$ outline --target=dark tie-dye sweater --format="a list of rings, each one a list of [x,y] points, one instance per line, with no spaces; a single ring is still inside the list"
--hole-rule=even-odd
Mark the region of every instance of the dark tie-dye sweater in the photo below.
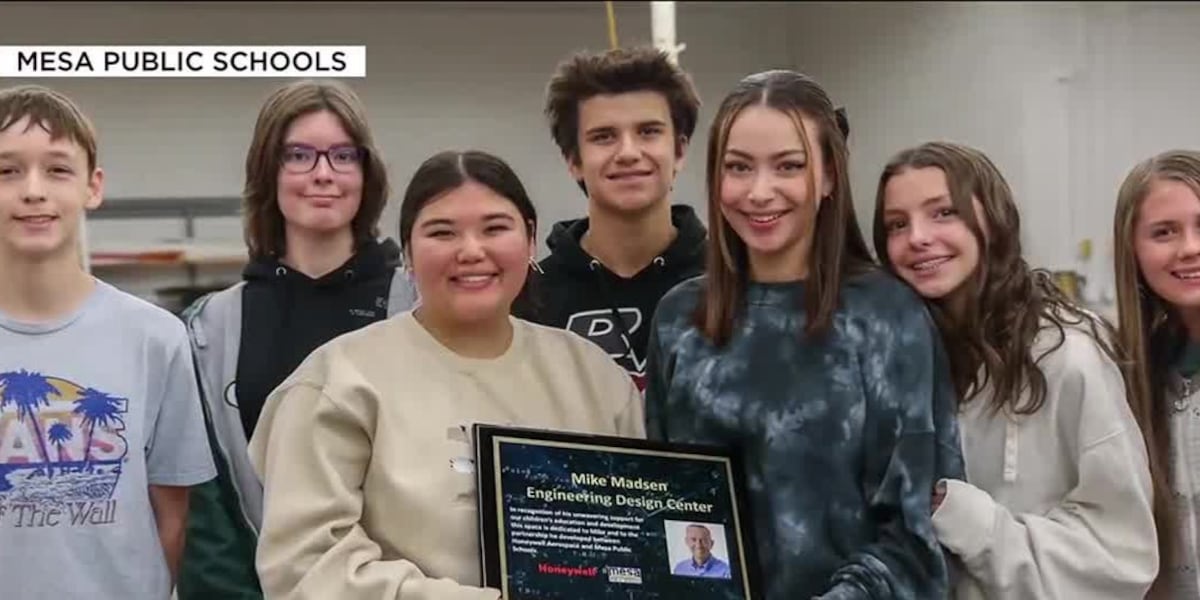
[[[767,600],[848,599],[938,599],[947,592],[947,568],[930,523],[930,494],[937,477],[965,477],[954,415],[955,399],[943,350],[925,306],[909,288],[881,271],[851,277],[843,287],[839,308],[827,336],[819,341],[804,334],[803,283],[750,284],[745,311],[726,347],[715,348],[694,325],[693,312],[703,291],[703,276],[680,284],[662,299],[653,323],[647,372],[647,434],[654,439],[742,446],[761,575]]]

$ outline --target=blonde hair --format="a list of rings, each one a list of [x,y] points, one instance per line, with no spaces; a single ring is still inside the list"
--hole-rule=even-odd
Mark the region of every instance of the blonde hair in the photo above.
[[[1173,514],[1170,508],[1171,489],[1169,455],[1171,446],[1168,409],[1165,395],[1168,379],[1168,366],[1176,360],[1185,342],[1183,326],[1169,304],[1148,287],[1139,269],[1134,243],[1140,206],[1156,182],[1177,181],[1186,184],[1200,198],[1200,151],[1173,150],[1159,154],[1136,165],[1126,177],[1119,190],[1113,228],[1116,291],[1118,303],[1118,327],[1121,341],[1131,360],[1125,365],[1127,393],[1131,408],[1146,440],[1153,482],[1155,515],[1160,544],[1160,565],[1170,565],[1176,537]]]

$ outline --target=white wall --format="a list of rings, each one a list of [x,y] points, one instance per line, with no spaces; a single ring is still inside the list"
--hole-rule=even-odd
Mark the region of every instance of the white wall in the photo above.
[[[384,232],[395,234],[398,203],[409,177],[421,161],[442,149],[472,147],[494,151],[508,160],[522,177],[538,207],[545,232],[551,222],[583,214],[586,202],[567,174],[541,113],[545,86],[557,62],[573,50],[608,48],[607,25],[603,2],[543,3],[220,3],[2,4],[0,12],[5,44],[364,44],[367,48],[367,78],[349,81],[363,98],[393,181],[393,202],[384,216]],[[259,104],[280,79],[41,79],[75,98],[95,120],[101,137],[101,159],[109,174],[109,197],[163,197],[239,195],[244,157]],[[677,187],[679,200],[701,205],[704,130],[722,93],[744,74],[759,67],[789,65],[785,36],[789,6],[769,3],[680,5],[677,18],[678,40],[689,44],[680,61],[690,70],[706,104],[694,145],[698,149]],[[650,8],[647,2],[618,2],[615,15],[622,44],[650,41]],[[90,234],[96,244],[128,240],[165,231],[93,221]],[[236,220],[206,225],[206,235],[238,242],[239,230]]]
[[[1111,286],[1111,229],[1117,188],[1134,164],[1161,151],[1177,148],[1200,149],[1200,26],[1200,3],[1148,3],[1127,5],[1085,5],[1084,17],[1088,32],[1088,56],[1071,109],[1078,115],[1071,129],[1071,174],[1072,230],[1104,239],[1103,253],[1105,286]]]
[[[789,39],[796,66],[824,83],[837,102],[847,105],[851,124],[852,178],[859,218],[868,236],[878,175],[888,158],[900,149],[934,139],[948,139],[973,145],[988,153],[1006,175],[1021,207],[1025,255],[1034,266],[1084,270],[1092,281],[1091,293],[1111,285],[1111,222],[1117,187],[1125,174],[1139,159],[1172,147],[1200,148],[1200,78],[1196,60],[1200,53],[1200,3],[1000,3],[932,3],[912,4],[818,3],[797,5]],[[1087,238],[1094,243],[1091,265],[1078,263],[1079,244]]]

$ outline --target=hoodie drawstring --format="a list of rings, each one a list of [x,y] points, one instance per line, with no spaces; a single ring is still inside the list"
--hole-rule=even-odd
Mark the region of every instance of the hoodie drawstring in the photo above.
[[[1005,415],[1005,434],[1003,476],[1004,483],[1013,483],[1017,480],[1018,462],[1018,424],[1013,416]]]
[[[625,343],[627,356],[634,357],[632,345],[632,337],[618,308],[613,301],[613,296],[607,282],[603,267],[598,260],[592,259],[589,263],[590,270],[594,273],[599,288],[603,296],[604,301],[608,306],[616,325],[620,330],[621,336]],[[656,257],[655,261],[661,260],[661,257]]]

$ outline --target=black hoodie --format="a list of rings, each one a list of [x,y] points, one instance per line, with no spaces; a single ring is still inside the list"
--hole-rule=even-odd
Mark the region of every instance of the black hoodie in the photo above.
[[[672,205],[671,219],[678,232],[674,241],[644,269],[630,278],[620,278],[581,248],[580,241],[590,225],[587,218],[557,222],[546,239],[551,254],[539,263],[542,272],[532,282],[532,302],[516,311],[517,316],[546,325],[570,330],[597,343],[628,371],[642,390],[650,322],[660,298],[679,282],[703,274],[706,230],[690,206]],[[620,321],[614,318],[614,314],[620,314]]]
[[[280,383],[316,348],[335,337],[385,318],[392,279],[400,263],[400,249],[393,240],[366,242],[345,264],[315,280],[272,259],[250,261],[243,273],[245,284],[242,297],[242,326],[236,376],[238,403],[247,439],[251,436],[267,395]]]

